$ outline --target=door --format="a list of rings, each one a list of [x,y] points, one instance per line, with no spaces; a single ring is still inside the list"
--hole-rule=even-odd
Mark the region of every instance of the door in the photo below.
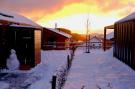
[[[29,66],[30,67],[34,66],[34,42],[33,33],[34,35],[33,30],[29,29],[28,30],[22,29],[18,31],[17,34],[17,39],[16,37],[17,41],[16,43],[17,45],[16,46],[18,58],[20,61],[21,65]]]

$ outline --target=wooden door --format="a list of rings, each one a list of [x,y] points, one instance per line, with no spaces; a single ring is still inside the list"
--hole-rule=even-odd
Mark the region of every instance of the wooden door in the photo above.
[[[33,30],[28,30],[22,29],[18,31],[17,31],[16,46],[18,58],[20,61],[21,65],[29,66],[30,67],[34,66],[34,42],[33,38],[34,40],[33,35]]]

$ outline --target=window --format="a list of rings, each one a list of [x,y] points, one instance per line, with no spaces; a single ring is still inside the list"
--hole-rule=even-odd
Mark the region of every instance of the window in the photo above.
[[[56,41],[55,37],[50,37],[48,40],[48,45],[54,47],[52,48],[56,48]]]

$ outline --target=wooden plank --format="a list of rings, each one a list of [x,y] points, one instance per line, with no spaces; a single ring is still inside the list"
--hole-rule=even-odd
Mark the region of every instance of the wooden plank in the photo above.
[[[36,30],[34,31],[35,37],[34,36],[35,40],[34,38],[35,42],[34,40],[35,43],[35,64],[39,64],[41,60],[41,30]]]

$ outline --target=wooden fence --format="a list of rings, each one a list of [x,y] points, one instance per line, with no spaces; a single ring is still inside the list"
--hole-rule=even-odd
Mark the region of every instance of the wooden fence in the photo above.
[[[72,50],[71,55],[69,55],[67,56],[67,60],[66,65],[61,67],[52,77],[52,89],[61,89],[63,86],[67,78],[68,73],[72,64],[72,62],[74,55],[74,50]]]

